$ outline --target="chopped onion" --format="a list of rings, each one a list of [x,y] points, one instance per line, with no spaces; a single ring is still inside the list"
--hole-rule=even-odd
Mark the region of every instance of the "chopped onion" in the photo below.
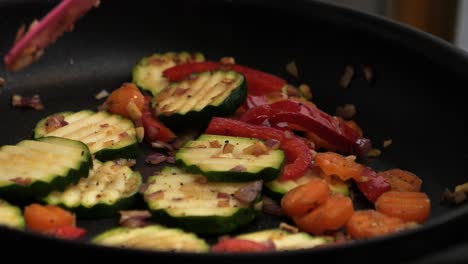
[[[254,201],[258,196],[262,188],[262,181],[256,181],[242,187],[239,189],[234,193],[234,197],[238,200],[243,203],[250,203]]]
[[[120,211],[120,219],[119,221],[120,225],[127,227],[132,228],[142,227],[148,225],[148,224],[145,220],[151,217],[151,213],[149,211],[145,210],[130,210],[128,211]]]
[[[97,100],[103,99],[109,96],[111,94],[106,90],[105,89],[101,90],[97,95],[96,93],[95,97]]]
[[[167,156],[161,153],[154,153],[149,155],[145,158],[145,162],[148,163],[155,165],[159,164],[167,160]]]
[[[12,97],[12,105],[15,107],[28,108],[32,108],[36,110],[42,110],[44,109],[44,105],[42,103],[40,98],[38,94],[31,96],[33,97],[26,97],[21,95],[15,94]]]
[[[281,222],[279,226],[280,229],[291,233],[297,233],[299,232],[299,228],[296,227],[283,222]]]
[[[295,61],[292,61],[286,65],[286,71],[293,76],[297,78],[299,77],[298,69],[296,64]]]
[[[340,76],[339,85],[343,88],[347,88],[350,84],[354,76],[355,72],[354,68],[353,66],[348,64],[349,65],[346,65],[341,77]]]
[[[283,216],[285,215],[281,207],[277,202],[270,198],[265,196],[263,196],[263,207],[262,209],[264,213],[277,216]]]

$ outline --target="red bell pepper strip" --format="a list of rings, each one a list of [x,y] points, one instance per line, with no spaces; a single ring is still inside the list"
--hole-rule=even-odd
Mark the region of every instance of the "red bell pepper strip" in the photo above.
[[[158,140],[165,142],[169,142],[176,138],[176,135],[168,128],[155,117],[152,115],[150,108],[151,97],[145,95],[145,104],[142,112],[141,123],[144,129],[144,136],[146,141],[151,143]]]
[[[48,231],[47,234],[60,238],[75,240],[83,238],[86,234],[88,230],[79,227],[73,226],[64,226]]]
[[[274,139],[280,141],[280,148],[285,152],[286,162],[280,179],[284,180],[293,179],[300,177],[305,173],[310,166],[312,158],[309,147],[305,142],[305,141],[287,132],[272,128],[245,123],[241,121],[224,118],[215,117],[210,122],[205,132],[209,134],[213,134],[233,136],[248,137],[258,138],[263,140]]]
[[[291,99],[279,101],[268,105],[262,105],[248,110],[241,118],[242,121],[255,124],[264,123],[268,121],[271,126],[276,126],[282,123],[287,123],[293,125],[299,126],[318,135],[320,137],[338,147],[339,151],[346,153],[354,153],[360,155],[366,154],[372,147],[370,140],[360,137],[355,130],[350,127],[343,121],[333,117],[313,106],[297,100]]]
[[[374,203],[382,194],[391,190],[391,186],[385,179],[383,176],[377,174],[375,171],[368,167],[364,167],[362,174],[363,181],[356,182],[359,189],[365,196],[368,200]]]
[[[206,62],[189,63],[177,65],[164,71],[163,76],[167,78],[172,82],[181,80],[187,77],[191,74],[206,71],[211,71],[219,69],[228,70],[232,70],[237,72],[243,74],[247,81],[248,91],[249,94],[259,95],[280,90],[286,83],[286,81],[278,77],[271,74],[254,69],[245,66],[234,64],[226,64],[210,61],[204,61]]]
[[[224,239],[220,241],[216,244],[211,247],[211,252],[220,253],[226,253],[247,252],[264,252],[271,251],[275,250],[275,246],[272,242],[271,244],[263,243],[242,239],[231,238],[227,238],[229,239]]]

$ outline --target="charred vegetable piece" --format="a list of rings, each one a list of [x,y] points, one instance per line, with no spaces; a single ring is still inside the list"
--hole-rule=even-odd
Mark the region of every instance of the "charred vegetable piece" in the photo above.
[[[158,225],[151,225],[146,227],[134,228],[120,227],[111,229],[100,234],[93,239],[92,243],[106,246],[124,248],[140,249],[158,251],[203,253],[209,251],[209,246],[205,241],[194,234],[185,232],[179,229],[168,228]]]
[[[167,88],[162,91],[153,99],[154,107],[159,119],[171,129],[178,129],[197,126],[205,126],[213,116],[226,116],[234,113],[239,106],[243,103],[246,98],[247,92],[246,82],[244,76],[233,71],[225,71],[219,70],[212,72],[203,72],[198,74],[192,75],[187,79],[180,82],[170,84]]]
[[[257,242],[265,243],[269,241],[273,242],[277,251],[295,250],[311,248],[329,243],[330,243],[334,240],[330,237],[324,236],[313,236],[303,232],[292,233],[284,230],[278,229],[272,229],[249,233],[236,236],[236,238],[246,240]]]
[[[143,193],[145,201],[151,212],[154,220],[163,223],[174,225],[196,233],[213,234],[223,234],[234,230],[251,222],[259,213],[261,209],[261,201],[260,197],[261,183],[257,182],[241,183],[234,183],[206,182],[206,179],[201,175],[187,173],[179,169],[172,167],[166,167],[158,174],[149,178],[147,188]]]
[[[22,212],[20,208],[10,204],[9,203],[5,201],[0,199],[0,226],[4,226],[17,229],[24,229],[25,225],[25,223]]]
[[[27,200],[27,199],[46,195],[54,190],[62,190],[71,183],[77,182],[82,177],[86,177],[92,165],[91,156],[88,147],[84,144],[78,141],[63,138],[51,137],[45,137],[38,140],[25,140],[20,142],[16,145],[5,145],[0,148],[0,196],[9,199]]]
[[[242,182],[258,180],[270,181],[279,177],[284,159],[284,154],[281,150],[268,148],[263,141],[253,138],[235,137],[204,134],[197,139],[186,143],[176,154],[176,163],[193,173],[198,173],[202,174],[210,181],[235,182]]]
[[[80,217],[94,218],[103,217],[108,217],[118,215],[118,211],[131,208],[134,204],[134,200],[141,183],[141,175],[137,172],[132,171],[128,166],[119,165],[112,161],[101,163],[95,159],[94,165],[87,178],[83,178],[75,185],[70,185],[62,192],[53,192],[44,199],[49,204],[58,205],[73,211]]]
[[[67,138],[81,141],[86,144],[93,155],[98,159],[102,161],[111,160],[119,158],[134,158],[138,152],[138,143],[133,122],[123,117],[105,112],[95,112],[87,110],[76,112],[63,112],[52,115],[42,119],[36,126],[34,130],[34,138],[40,138],[46,136],[51,136]],[[62,123],[56,126],[51,125],[57,117],[63,119]]]
[[[163,76],[163,71],[174,66],[181,64],[204,61],[204,56],[200,53],[196,53],[192,54],[187,52],[175,53],[177,52],[169,52],[161,54],[157,53],[147,57],[142,58],[133,68],[133,82],[143,90],[150,92],[154,96],[156,95],[169,85],[169,80]]]

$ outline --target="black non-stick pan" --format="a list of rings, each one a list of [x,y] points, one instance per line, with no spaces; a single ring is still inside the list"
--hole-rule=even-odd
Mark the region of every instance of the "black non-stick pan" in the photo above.
[[[381,262],[410,260],[439,250],[468,238],[465,231],[468,220],[468,205],[454,206],[440,203],[440,196],[444,189],[468,181],[468,152],[465,98],[462,94],[468,85],[468,56],[450,44],[425,34],[377,17],[315,1],[254,1],[250,0],[190,1],[109,1],[103,0],[100,7],[92,11],[79,21],[73,33],[69,33],[48,49],[42,59],[27,69],[16,73],[8,73],[1,65],[0,74],[7,82],[0,95],[0,145],[13,144],[31,136],[31,130],[39,119],[49,114],[67,110],[94,109],[103,101],[95,100],[94,95],[103,89],[112,90],[131,78],[131,67],[142,57],[155,52],[178,51],[200,51],[213,60],[225,56],[234,56],[238,63],[276,74],[295,84],[305,83],[310,84],[316,104],[329,113],[334,113],[337,106],[347,103],[355,104],[358,111],[356,120],[378,148],[384,139],[392,139],[393,145],[384,149],[380,157],[368,160],[368,165],[379,171],[397,167],[414,172],[423,179],[423,190],[430,196],[432,203],[431,217],[424,225],[416,229],[385,237],[335,246],[280,253],[233,255],[160,253],[97,247],[85,242],[71,242],[0,228],[2,255],[18,248],[21,253],[15,255],[15,260],[33,256],[46,259],[65,254],[71,259],[94,259],[100,257],[136,257],[135,261],[151,258],[154,262],[169,261],[173,262],[188,261],[197,263],[212,262],[226,263],[253,260],[263,263],[267,261],[335,261],[370,261]],[[57,1],[0,1],[0,55],[4,55],[10,47],[18,27],[44,15]],[[45,106],[43,111],[11,108],[11,96],[16,93],[26,95],[40,94]],[[105,219],[97,221],[80,221],[79,225],[88,228],[90,236],[116,225],[118,219]],[[272,217],[262,216],[242,232],[277,226],[280,220]],[[347,64],[354,65],[357,70],[355,77],[347,88],[340,87],[338,80]],[[375,81],[369,84],[358,70],[361,65],[372,65]],[[286,73],[285,65],[292,60],[296,61],[300,75],[297,80]],[[151,173],[152,168],[139,166],[143,173]],[[365,207],[367,203],[361,202],[358,206]]]

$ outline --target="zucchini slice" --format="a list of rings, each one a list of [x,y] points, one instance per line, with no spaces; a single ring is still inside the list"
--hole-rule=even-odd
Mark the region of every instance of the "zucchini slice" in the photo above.
[[[34,130],[34,138],[40,138],[46,136],[54,136],[67,138],[84,142],[89,148],[94,157],[102,161],[111,160],[119,158],[134,158],[138,153],[138,142],[136,136],[135,128],[133,122],[123,117],[103,111],[99,112],[95,112],[87,110],[76,112],[63,112],[51,115],[39,121]],[[58,117],[63,118],[65,121],[62,126],[52,129],[48,129],[48,123]]]
[[[310,169],[309,169],[304,176],[293,180],[276,180],[264,183],[264,193],[268,196],[278,201],[280,201],[284,194],[290,190],[300,185],[305,184],[313,179],[322,178],[318,173]],[[331,182],[328,182],[328,184],[332,193],[335,194],[339,193],[349,197],[350,193],[350,187],[349,182],[342,181],[334,177]]]
[[[86,177],[92,165],[92,159],[88,147],[81,142],[63,138],[51,137],[46,137],[36,140],[25,140],[20,142],[16,145],[5,145],[0,148],[0,196],[9,199],[15,199],[24,200],[38,196],[44,196],[54,190],[62,190],[71,183],[75,183],[82,177]]]
[[[24,230],[25,224],[24,218],[22,212],[20,208],[12,205],[3,200],[0,199],[0,226],[4,226],[12,228]]]
[[[279,229],[270,229],[251,233],[243,234],[236,237],[236,238],[258,242],[263,242],[272,241],[275,245],[276,251],[283,251],[305,249],[314,247],[332,242],[334,240],[330,237],[322,236],[313,236],[308,234],[304,232],[292,233]]]
[[[203,134],[198,139],[187,142],[175,155],[176,163],[192,173],[198,173],[202,174],[210,181],[237,182],[242,182],[259,180],[270,181],[275,179],[280,175],[283,162],[284,162],[284,153],[279,149],[269,149],[260,139]]]
[[[217,234],[229,232],[252,221],[259,213],[261,209],[261,200],[259,195],[251,203],[244,203],[235,198],[233,194],[250,183],[218,183],[206,182],[202,175],[191,174],[174,167],[166,167],[157,175],[153,176],[148,179],[148,185],[146,189],[143,193],[145,201],[151,212],[154,220],[170,225],[171,224],[192,232],[207,234]]]
[[[183,230],[163,227],[158,225],[151,225],[146,227],[134,228],[120,227],[111,229],[100,234],[92,239],[92,243],[112,247],[127,248],[159,251],[182,252],[202,253],[209,251],[209,245],[202,239],[191,233],[184,232]]]
[[[179,64],[195,62],[203,62],[205,59],[202,53],[196,53],[192,54],[187,52],[175,53],[174,51],[161,54],[154,54],[150,56],[142,58],[134,67],[132,72],[133,78],[133,82],[143,90],[150,92],[154,96],[158,94],[162,90],[169,84],[169,80],[163,76],[163,71]]]
[[[108,161],[104,163],[94,160],[93,167],[87,178],[81,178],[77,184],[68,186],[63,192],[55,191],[48,195],[44,200],[49,204],[58,205],[75,212],[78,217],[94,218],[105,217],[109,217],[117,215],[119,210],[125,210],[130,208],[134,205],[135,199],[142,181],[140,173],[132,171],[129,166],[119,165],[112,161]]]
[[[204,72],[192,75],[187,79],[180,82],[173,83],[153,98],[153,105],[160,120],[172,129],[178,129],[190,127],[196,125],[205,126],[213,116],[226,116],[234,113],[239,106],[245,101],[247,94],[247,88],[244,76],[233,71],[228,71],[218,70],[211,72]]]

